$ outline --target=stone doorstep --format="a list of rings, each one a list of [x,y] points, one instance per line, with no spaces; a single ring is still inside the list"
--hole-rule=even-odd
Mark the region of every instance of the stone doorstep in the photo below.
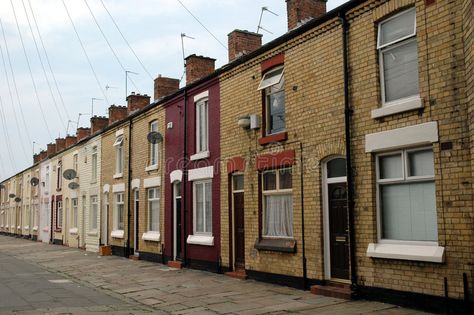
[[[130,255],[128,258],[131,260],[138,261],[139,259],[140,261],[139,256],[134,255]]]
[[[238,279],[242,280],[246,280],[247,278],[247,276],[244,270],[238,270],[234,271],[226,272],[224,274],[227,276]]]
[[[102,256],[111,256],[112,254],[112,249],[110,245],[108,246],[100,246],[99,249],[99,255]]]
[[[173,268],[182,269],[183,267],[183,263],[180,261],[168,261],[167,264],[168,266]]]
[[[343,299],[350,300],[352,295],[352,292],[349,284],[332,282],[329,282],[325,285],[315,285],[311,286],[310,291],[312,294],[325,296],[330,297]]]

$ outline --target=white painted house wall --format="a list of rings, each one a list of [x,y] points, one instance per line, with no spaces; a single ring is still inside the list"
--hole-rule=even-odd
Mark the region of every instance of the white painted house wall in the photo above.
[[[40,163],[40,172],[39,197],[40,202],[39,217],[38,236],[38,240],[48,244],[50,238],[51,206],[50,192],[51,186],[51,175],[52,171],[51,166],[51,162],[48,158]]]

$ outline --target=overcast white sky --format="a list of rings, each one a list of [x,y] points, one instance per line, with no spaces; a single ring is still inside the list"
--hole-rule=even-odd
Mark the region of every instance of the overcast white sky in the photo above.
[[[124,68],[139,74],[130,74],[131,80],[128,90],[153,95],[153,79],[159,74],[180,79],[183,72],[183,65],[180,33],[184,33],[195,39],[184,39],[185,55],[196,54],[216,58],[216,68],[227,63],[227,51],[219,42],[227,46],[227,34],[235,29],[256,31],[262,7],[265,6],[279,16],[264,12],[262,26],[274,34],[262,31],[264,44],[287,32],[285,0],[180,0],[210,31],[219,41],[213,38],[186,10],[177,0],[1,0],[0,13],[5,39],[0,26],[0,47],[4,58],[0,57],[0,181],[32,165],[33,141],[36,154],[55,138],[65,136],[69,124],[69,134],[74,134],[79,113],[89,114],[80,117],[79,126],[89,126],[92,98],[103,99],[94,101],[94,114],[105,115],[110,104],[125,105],[125,73],[98,28],[86,4],[90,7],[111,46]],[[81,47],[65,9],[63,1],[67,7],[97,76],[96,80]],[[123,34],[145,66],[145,71],[128,47],[105,10],[102,1],[120,28]],[[32,80],[12,8],[13,4],[34,81]],[[329,0],[327,4],[328,11],[348,0]],[[36,20],[47,55],[47,60],[36,26]],[[37,53],[34,38],[40,53],[44,71]],[[33,37],[28,22],[28,18],[33,31]],[[49,63],[56,79],[56,86]]]

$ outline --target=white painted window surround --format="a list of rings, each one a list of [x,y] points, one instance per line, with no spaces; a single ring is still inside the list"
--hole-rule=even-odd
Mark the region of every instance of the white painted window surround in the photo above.
[[[124,230],[113,230],[111,233],[111,237],[114,238],[123,239],[124,237]]]
[[[114,184],[112,187],[112,191],[113,193],[124,192],[125,190],[125,184],[123,183],[119,183],[121,184]],[[104,191],[105,193],[105,190]]]
[[[132,190],[139,189],[140,187],[140,179],[133,179],[131,182],[131,188]]]
[[[365,152],[367,153],[383,151],[418,145],[425,145],[438,142],[438,132],[437,121],[425,123],[391,130],[365,135]]]
[[[209,166],[207,167],[192,169],[191,168],[188,172],[188,179],[189,181],[193,181],[197,180],[213,178],[213,170],[214,170],[213,166]]]
[[[158,165],[156,164],[154,165],[147,166],[145,167],[145,171],[148,171],[146,172],[156,170],[158,169]]]
[[[403,99],[396,101],[392,102],[388,104],[383,107],[375,109],[371,111],[371,118],[378,118],[408,111],[420,109],[424,107],[422,99],[418,96]]]
[[[161,236],[160,232],[154,231],[151,231],[143,233],[142,238],[142,239],[146,241],[150,241],[159,242],[161,238]]]
[[[161,176],[156,176],[158,177],[153,177],[144,179],[144,188],[157,187],[161,186]]]
[[[116,138],[117,137],[124,134],[124,129],[123,128],[118,130],[117,130],[115,134]]]
[[[190,160],[193,161],[202,159],[209,158],[210,154],[210,151],[208,150],[204,151],[203,151],[190,156]]]
[[[182,174],[183,174],[181,170],[175,170],[170,173],[170,183],[179,182],[183,181],[182,180]]]
[[[205,91],[203,92],[198,94],[194,96],[193,101],[196,102],[204,98],[208,98],[209,96],[209,91]]]
[[[420,245],[398,244],[384,244],[369,243],[367,250],[367,257],[379,258],[398,259],[402,260],[419,261],[440,263],[444,262],[444,247],[439,246],[435,245]]]
[[[78,233],[78,228],[71,228],[69,231],[70,234],[73,235],[77,235]]]
[[[214,244],[214,237],[209,235],[189,235],[187,239],[187,243],[190,244],[200,245],[209,246],[213,246]]]
[[[109,193],[110,191],[110,186],[109,184],[105,184],[103,187],[103,193]]]

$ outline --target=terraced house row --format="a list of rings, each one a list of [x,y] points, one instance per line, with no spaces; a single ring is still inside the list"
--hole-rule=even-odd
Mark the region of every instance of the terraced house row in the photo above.
[[[324,0],[288,0],[288,33],[262,46],[260,34],[238,30],[229,33],[229,63],[215,70],[214,59],[193,55],[186,58],[186,86],[179,89],[179,80],[160,76],[155,80],[153,102],[148,95],[130,94],[127,106],[110,106],[109,117],[92,117],[90,128],[79,128],[76,135],[48,144],[48,149],[35,156],[32,167],[2,182],[0,228],[3,233],[93,251],[166,263],[176,267],[194,268],[305,288],[321,294],[348,294],[400,303],[416,303],[440,310],[447,294],[453,306],[473,297],[474,235],[473,182],[474,177],[473,4],[471,0],[353,0],[327,13]]]

